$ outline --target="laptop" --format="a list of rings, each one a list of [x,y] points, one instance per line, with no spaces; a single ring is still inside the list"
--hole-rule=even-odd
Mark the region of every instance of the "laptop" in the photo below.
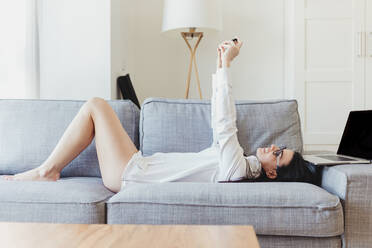
[[[316,165],[327,165],[350,164],[358,164],[365,163],[367,164],[372,162],[372,110],[368,110],[366,111],[351,111],[348,118],[342,137],[341,141],[338,148],[337,154],[327,154],[307,155],[303,155],[304,159]]]

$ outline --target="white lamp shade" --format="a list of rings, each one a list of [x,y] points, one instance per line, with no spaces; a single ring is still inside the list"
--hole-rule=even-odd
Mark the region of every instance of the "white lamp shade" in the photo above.
[[[164,0],[163,23],[162,28],[162,32],[176,31],[178,33],[182,31],[189,31],[189,28],[197,28],[197,31],[212,30],[216,30],[218,31],[222,29],[222,17],[221,0]],[[175,32],[169,32],[174,34]]]

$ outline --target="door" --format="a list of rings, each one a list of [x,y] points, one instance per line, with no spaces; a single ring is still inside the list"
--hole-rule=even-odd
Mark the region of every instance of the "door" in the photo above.
[[[367,0],[366,3],[366,9],[365,13],[369,13],[367,14],[366,15],[366,30],[365,28],[367,41],[366,42],[366,72],[365,70],[366,76],[366,108],[372,110],[372,2],[371,0]]]
[[[350,110],[364,109],[366,105],[365,63],[366,57],[364,53],[365,45],[364,39],[365,31],[365,0],[294,0],[294,7],[294,78],[294,97],[298,100],[305,146],[305,150],[323,149],[336,150],[340,141],[345,124]]]

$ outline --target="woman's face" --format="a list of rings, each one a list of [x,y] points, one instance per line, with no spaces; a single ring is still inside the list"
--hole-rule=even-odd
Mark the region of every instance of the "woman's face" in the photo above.
[[[264,165],[276,167],[277,159],[273,152],[279,150],[279,147],[275,145],[271,145],[270,147],[262,148],[258,148],[256,152],[256,155],[259,161]],[[279,165],[280,167],[285,166],[289,164],[293,157],[294,151],[288,149],[284,149],[282,155],[280,155]]]

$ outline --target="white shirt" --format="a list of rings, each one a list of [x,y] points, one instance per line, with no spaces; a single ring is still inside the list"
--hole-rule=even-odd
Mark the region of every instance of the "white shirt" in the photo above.
[[[211,102],[211,123],[213,131],[213,142],[211,146],[199,152],[178,153],[176,152],[166,153],[158,152],[149,156],[143,157],[141,151],[137,152],[128,163],[123,174],[123,186],[134,183],[188,182],[210,182],[233,181],[248,178],[257,178],[261,173],[261,165],[256,156],[244,156],[243,151],[238,141],[236,123],[236,114],[235,103],[232,96],[232,86],[229,75],[229,68],[217,69],[217,73],[212,75],[212,82],[213,90]]]

